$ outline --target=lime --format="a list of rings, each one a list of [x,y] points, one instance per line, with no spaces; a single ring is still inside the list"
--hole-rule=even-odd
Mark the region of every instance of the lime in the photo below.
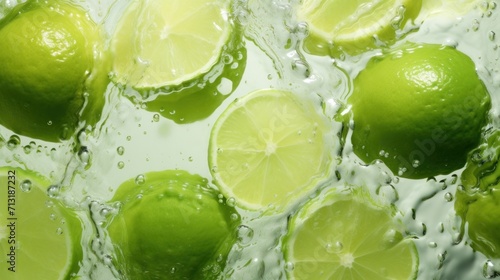
[[[373,58],[353,81],[353,92],[348,101],[352,106],[354,125],[352,141],[354,151],[365,163],[380,159],[397,175],[409,178],[421,178],[449,173],[465,165],[467,153],[479,144],[482,129],[487,121],[487,115],[491,105],[489,95],[486,88],[476,72],[474,63],[469,57],[454,48],[437,45],[416,45],[412,44]]]
[[[44,140],[56,142],[70,137],[77,125],[85,103],[97,108],[84,108],[93,113],[84,115],[93,120],[101,111],[103,100],[103,90],[102,81],[106,79],[107,73],[98,74],[93,72],[103,66],[95,67],[97,54],[101,56],[99,30],[95,24],[83,10],[60,1],[48,4],[31,1],[13,12],[0,22],[0,65],[0,97],[3,101],[0,105],[0,123],[16,133]],[[98,88],[96,81],[100,83]]]
[[[114,55],[113,69],[117,83],[129,85],[137,89],[154,88],[179,85],[196,78],[209,71],[219,59],[225,45],[229,40],[232,29],[229,19],[229,1],[223,0],[195,0],[191,1],[175,0],[149,0],[145,1],[132,1],[119,22],[112,43],[112,48]]]
[[[113,200],[122,203],[121,209],[108,227],[109,235],[116,249],[116,264],[119,270],[129,279],[200,279],[201,275],[206,279],[214,278],[224,268],[224,261],[227,256],[234,233],[233,224],[238,221],[238,217],[234,210],[225,204],[221,203],[217,192],[207,186],[207,180],[197,175],[190,174],[185,171],[168,170],[159,172],[152,172],[124,182],[118,189]]]
[[[500,171],[499,167],[500,153],[500,131],[493,130],[489,132],[487,137],[480,146],[470,153],[466,167],[461,176],[462,187],[457,188],[455,207],[457,214],[462,217],[463,223],[462,230],[466,229],[464,225],[468,224],[468,234],[473,248],[491,258],[500,258],[500,237],[498,233],[500,230],[500,209],[499,205],[500,197]]]
[[[235,100],[222,114],[215,123],[211,133],[209,147],[209,164],[216,183],[227,197],[234,198],[240,206],[253,210],[266,208],[271,205],[278,208],[285,206],[294,199],[315,187],[317,181],[327,173],[331,158],[331,146],[326,134],[331,130],[325,120],[317,111],[309,100],[301,99],[290,92],[273,89],[266,89],[249,93],[243,97]]]
[[[349,0],[303,0],[298,7],[297,14],[298,20],[308,23],[310,35],[305,42],[305,49],[311,53],[326,54],[333,48],[338,48],[354,54],[377,46],[386,45],[395,40],[397,31],[401,30],[407,21],[416,17],[420,11],[422,0],[359,0],[355,1]]]
[[[392,208],[379,206],[373,203],[367,195],[357,191],[343,191],[329,190],[326,194],[309,201],[291,220],[289,224],[289,230],[283,241],[285,259],[290,269],[288,273],[289,279],[371,279],[375,280],[398,279],[415,279],[418,271],[418,255],[415,244],[411,240],[403,236],[401,225],[394,219],[394,212]]]
[[[2,226],[0,230],[0,279],[39,279],[43,280],[66,279],[72,274],[78,272],[78,263],[82,257],[81,247],[79,243],[82,229],[81,224],[77,217],[56,200],[51,198],[47,194],[47,189],[50,185],[46,179],[37,174],[18,168],[1,167],[0,172],[0,183],[3,190],[0,195],[0,221]]]

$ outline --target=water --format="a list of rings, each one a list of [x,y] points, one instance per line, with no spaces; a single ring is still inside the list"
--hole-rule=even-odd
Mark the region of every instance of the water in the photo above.
[[[115,279],[117,274],[112,265],[112,249],[104,227],[110,218],[117,213],[119,206],[107,204],[122,181],[134,178],[139,183],[144,182],[144,174],[150,171],[173,169],[186,170],[212,180],[207,160],[208,141],[212,125],[224,109],[235,99],[255,90],[272,87],[290,90],[306,96],[319,96],[323,101],[325,114],[330,118],[341,112],[351,89],[351,80],[379,50],[370,51],[358,56],[347,56],[336,59],[311,55],[301,50],[301,43],[307,34],[307,25],[296,21],[293,10],[296,0],[255,1],[235,0],[234,20],[243,26],[246,61],[240,83],[230,95],[232,81],[222,79],[217,91],[227,96],[205,117],[189,122],[167,116],[179,114],[179,110],[147,111],[142,103],[126,96],[142,96],[136,92],[124,92],[112,84],[108,87],[103,117],[94,130],[80,133],[77,140],[56,144],[16,135],[0,126],[0,165],[22,166],[45,175],[54,183],[48,190],[48,195],[57,197],[73,208],[78,210],[84,226],[81,244],[90,244],[84,251],[84,260],[80,273],[83,279]],[[346,182],[366,186],[377,200],[395,204],[399,210],[399,216],[417,245],[420,259],[419,279],[491,279],[499,276],[500,263],[472,250],[459,232],[460,221],[454,213],[454,194],[459,183],[460,170],[446,176],[440,176],[427,180],[410,180],[394,176],[381,162],[364,167],[353,153],[349,130],[343,150],[335,151],[342,156],[330,182],[320,188],[340,186]],[[499,37],[500,9],[498,1],[478,1],[476,7],[465,14],[455,14],[451,11],[431,16],[399,42],[410,41],[451,45],[470,56],[476,64],[478,73],[491,93],[493,125],[498,127],[500,111],[500,62]],[[238,239],[230,254],[225,272],[233,279],[286,279],[286,271],[292,269],[294,265],[284,261],[281,249],[281,238],[287,231],[287,217],[296,211],[309,197],[304,197],[286,212],[270,216],[237,208],[242,218],[242,224],[238,229]],[[103,26],[107,33],[111,34],[128,1],[123,0],[111,1],[86,0],[77,2],[89,10],[94,20]],[[0,12],[1,16],[21,1],[4,1]],[[341,124],[335,124],[334,132],[343,133]],[[234,60],[227,56],[224,63],[231,64]],[[25,190],[29,192],[29,182],[25,182]],[[416,22],[422,22],[423,18],[419,17]]]

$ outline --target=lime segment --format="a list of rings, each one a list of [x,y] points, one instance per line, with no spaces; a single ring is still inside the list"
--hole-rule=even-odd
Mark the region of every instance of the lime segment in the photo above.
[[[2,256],[0,260],[0,279],[39,279],[43,280],[64,279],[77,272],[78,266],[78,261],[81,257],[81,248],[79,248],[79,241],[82,229],[79,220],[56,201],[48,197],[45,190],[50,185],[47,180],[37,175],[18,168],[5,168],[0,168],[0,184],[5,190],[0,195],[0,221],[2,225],[0,232],[0,252]]]
[[[306,48],[310,48],[313,53],[315,48],[319,48],[329,45],[337,45],[343,48],[347,51],[354,52],[372,47],[380,43],[379,41],[386,43],[396,37],[396,31],[402,28],[409,18],[414,18],[419,12],[421,5],[421,0],[362,0],[358,1],[346,0],[305,0],[299,5],[297,13],[299,20],[304,21],[308,23],[311,36],[306,42]]]
[[[113,51],[115,55],[114,64],[114,71],[117,82],[139,88],[155,88],[167,86],[178,85],[191,80],[209,71],[218,60],[222,52],[224,46],[229,40],[232,28],[228,18],[229,3],[224,0],[199,0],[193,1],[171,0],[167,1],[159,0],[149,0],[145,1],[132,1],[119,23],[112,44]]]
[[[228,197],[234,197],[241,206],[251,209],[260,209],[271,204],[277,207],[284,206],[300,194],[306,192],[315,186],[314,182],[325,174],[330,161],[330,145],[326,138],[329,129],[325,121],[306,100],[302,101],[289,92],[269,89],[252,92],[232,103],[215,123],[211,134],[209,150],[209,161],[215,179],[222,192]]]
[[[284,237],[285,259],[293,264],[293,268],[289,273],[290,279],[372,279],[376,280],[395,279],[415,279],[418,268],[418,258],[415,244],[410,240],[404,238],[399,224],[395,222],[390,209],[386,209],[372,203],[369,198],[364,195],[349,193],[340,194],[330,190],[324,197],[320,197],[307,203],[291,221],[288,234]]]

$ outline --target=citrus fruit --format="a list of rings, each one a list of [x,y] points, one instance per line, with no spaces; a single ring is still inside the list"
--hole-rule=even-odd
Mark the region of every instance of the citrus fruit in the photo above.
[[[116,264],[120,271],[129,279],[209,279],[221,271],[230,248],[227,243],[232,241],[233,235],[233,224],[239,219],[233,209],[219,201],[218,193],[207,186],[207,180],[197,175],[193,175],[183,171],[168,170],[159,172],[151,172],[144,175],[142,183],[132,179],[123,183],[118,189],[113,199],[123,204],[121,208],[108,227],[109,235],[116,249]]]
[[[309,100],[301,99],[290,92],[273,89],[265,89],[252,92],[234,101],[222,114],[215,123],[211,133],[209,147],[209,164],[216,183],[227,197],[235,199],[240,206],[255,210],[272,206],[278,208],[285,206],[300,195],[312,189],[320,178],[328,172],[328,167],[331,160],[331,146],[327,135],[331,130],[324,119]]]
[[[386,45],[396,38],[396,32],[401,29],[409,19],[414,19],[418,14],[422,5],[422,0],[360,0],[356,1],[346,0],[303,0],[298,7],[297,14],[298,20],[306,22],[309,27],[309,36],[305,42],[305,49],[313,53],[326,54],[333,48],[339,48],[354,54],[377,46]]]
[[[403,237],[401,225],[394,219],[394,212],[392,208],[379,206],[373,203],[367,195],[356,191],[343,191],[329,190],[326,194],[310,201],[293,216],[289,224],[289,229],[283,240],[285,259],[291,268],[288,272],[289,279],[371,279],[375,280],[398,279],[415,279],[418,271],[418,254],[413,240]]]
[[[94,52],[99,55],[100,41],[98,28],[85,12],[75,6],[59,1],[49,4],[32,1],[18,8],[0,22],[0,65],[0,98],[4,101],[0,102],[0,123],[16,133],[48,141],[56,142],[69,138],[77,125],[85,103],[95,108],[84,108],[92,113],[86,113],[87,121],[93,120],[100,113],[103,101],[103,86],[92,88],[108,76],[106,72],[100,76],[93,71],[100,68],[95,66],[96,58]]]
[[[197,0],[193,1],[173,0],[148,0],[146,1],[132,1],[126,10],[119,23],[112,41],[112,48],[114,55],[113,69],[116,82],[128,85],[138,89],[156,88],[179,85],[196,78],[209,71],[219,59],[225,45],[229,41],[232,28],[229,19],[229,2],[225,0]]]
[[[78,263],[82,257],[82,253],[80,245],[81,225],[77,217],[56,200],[51,198],[47,194],[47,189],[50,185],[46,179],[35,173],[18,168],[0,167],[0,182],[2,189],[0,196],[0,221],[2,226],[0,230],[0,252],[2,256],[0,260],[0,279],[39,279],[43,280],[68,279],[72,273],[78,273]]]
[[[490,131],[485,141],[477,148],[470,153],[466,167],[461,175],[461,182],[462,186],[457,189],[455,204],[455,209],[458,215],[463,218],[462,231],[468,224],[468,235],[471,241],[471,246],[476,250],[481,252],[490,258],[500,258],[500,237],[498,233],[500,229],[500,171],[499,167],[500,151],[500,131]]]
[[[353,92],[348,101],[352,107],[354,126],[352,137],[353,149],[357,156],[368,163],[377,159],[381,160],[398,176],[410,178],[422,178],[449,173],[464,166],[467,153],[479,144],[482,129],[486,123],[490,105],[490,98],[486,88],[476,72],[474,63],[469,57],[454,48],[431,44],[417,45],[411,44],[372,59],[353,81]]]

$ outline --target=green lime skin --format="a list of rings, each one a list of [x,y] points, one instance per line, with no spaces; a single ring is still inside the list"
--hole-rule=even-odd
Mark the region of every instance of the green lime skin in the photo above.
[[[371,59],[365,69],[353,80],[353,92],[348,101],[352,108],[354,126],[351,140],[354,152],[358,157],[367,163],[377,160],[382,160],[394,174],[402,177],[415,179],[431,177],[441,174],[447,174],[464,166],[468,152],[479,144],[482,131],[488,120],[488,113],[491,107],[490,98],[488,91],[476,72],[474,63],[468,56],[452,47],[429,44],[407,44],[402,47]]]
[[[466,229],[471,242],[471,247],[490,258],[500,258],[500,170],[499,166],[500,152],[500,131],[490,131],[481,145],[470,153],[466,167],[461,175],[461,185],[457,190],[456,194],[455,207],[456,212],[462,219],[462,234]]]
[[[109,235],[116,249],[116,267],[129,279],[214,279],[223,270],[225,261],[235,239],[235,224],[240,220],[234,209],[221,202],[217,192],[207,186],[207,180],[197,175],[193,175],[185,171],[168,170],[159,172],[152,172],[145,174],[145,182],[139,186],[134,179],[124,182],[119,188],[113,200],[122,203],[121,209],[108,227]]]
[[[17,8],[0,22],[0,66],[0,100],[0,124],[18,134],[51,142],[57,142],[71,138],[80,120],[86,121],[90,124],[96,122],[101,113],[104,100],[103,93],[107,84],[106,62],[97,61],[104,57],[99,29],[83,10],[75,6],[59,1],[51,3],[32,1]]]

